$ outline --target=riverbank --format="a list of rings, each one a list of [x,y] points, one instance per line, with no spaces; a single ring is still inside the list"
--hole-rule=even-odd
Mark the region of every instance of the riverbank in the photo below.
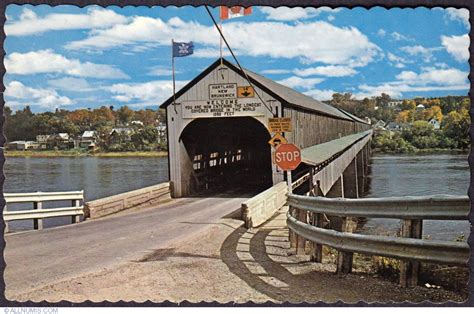
[[[375,147],[376,148],[372,148],[372,152],[375,153],[385,154],[402,155],[409,155],[430,154],[468,154],[470,150],[460,149],[437,148],[422,149],[418,149],[415,151],[400,152],[396,151],[388,150],[383,148]]]
[[[92,152],[76,150],[60,150],[56,151],[5,151],[4,154],[7,158],[10,157],[165,157],[168,155],[166,151],[147,151],[125,152]]]

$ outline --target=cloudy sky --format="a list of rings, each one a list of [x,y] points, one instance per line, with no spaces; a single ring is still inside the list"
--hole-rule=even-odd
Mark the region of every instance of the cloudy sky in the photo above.
[[[467,95],[469,89],[468,80],[469,12],[464,9],[384,9],[379,7],[370,9],[318,9],[254,7],[252,15],[224,21],[224,33],[243,66],[254,71],[320,100],[330,99],[334,92],[350,92],[359,98],[380,95],[383,91],[395,98],[410,98],[418,96]],[[181,86],[196,76],[219,57],[219,37],[204,7],[163,8],[131,7],[124,8],[91,6],[84,8],[69,6],[27,6],[9,5],[7,9],[6,38],[4,45],[6,52],[5,65],[7,72],[4,78],[6,104],[14,109],[20,109],[28,104],[36,112],[56,109],[94,108],[104,105],[118,107],[126,105],[136,108],[155,108],[172,94],[170,41],[194,41],[195,53],[190,56],[176,59],[176,85]],[[218,18],[218,9],[213,9],[214,16]]]

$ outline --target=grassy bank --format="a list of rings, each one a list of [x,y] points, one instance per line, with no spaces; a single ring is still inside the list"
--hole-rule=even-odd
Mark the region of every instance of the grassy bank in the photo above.
[[[9,151],[5,150],[5,155],[8,159],[8,157],[167,157],[167,151],[148,151],[126,152],[90,152],[77,150],[59,151]]]
[[[439,148],[419,149],[415,150],[417,151],[407,152],[401,152],[393,151],[389,149],[376,147],[377,148],[373,148],[373,152],[376,153],[392,154],[399,155],[397,154],[403,155],[407,155],[428,154],[447,154],[451,153],[460,154],[468,154],[470,150],[460,149]]]

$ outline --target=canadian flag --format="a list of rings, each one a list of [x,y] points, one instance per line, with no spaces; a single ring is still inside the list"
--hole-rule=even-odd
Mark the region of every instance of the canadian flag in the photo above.
[[[222,20],[249,15],[252,13],[252,7],[245,8],[240,6],[227,7],[225,6],[220,6],[220,19]]]

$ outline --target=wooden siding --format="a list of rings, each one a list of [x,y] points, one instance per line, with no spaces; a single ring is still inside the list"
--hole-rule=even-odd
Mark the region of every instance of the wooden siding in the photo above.
[[[288,132],[284,135],[288,141],[295,144],[301,148],[305,148],[319,144],[348,135],[361,132],[370,128],[368,125],[348,120],[337,119],[311,112],[285,107],[284,110],[284,116],[291,118],[293,126],[293,132]]]

